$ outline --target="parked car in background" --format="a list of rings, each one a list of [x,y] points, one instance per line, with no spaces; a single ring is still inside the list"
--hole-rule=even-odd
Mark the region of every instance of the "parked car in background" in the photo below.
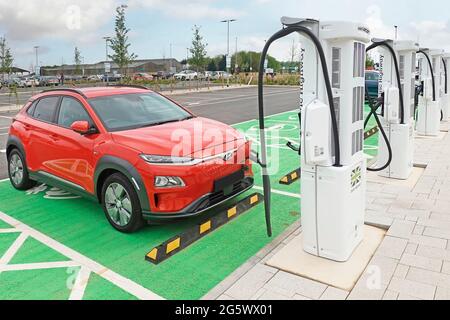
[[[87,79],[89,81],[103,81],[103,75],[90,75],[92,76],[88,76]]]
[[[40,77],[40,85],[43,86],[55,86],[59,85],[59,78],[56,76],[44,76]]]
[[[162,71],[158,71],[157,73],[152,76],[160,80],[164,80],[171,79],[174,75],[174,73],[172,72]]]
[[[22,81],[18,78],[11,78],[7,79],[4,83],[5,86],[10,87],[15,86],[20,87],[20,82]]]
[[[380,73],[377,71],[370,70],[366,70],[365,79],[365,84],[368,90],[369,96],[370,97],[374,99],[378,97],[379,91],[379,85]]]
[[[150,74],[146,73],[136,73],[132,75],[133,80],[140,81],[151,81],[155,78]]]
[[[109,74],[107,75],[103,75],[103,81],[114,82],[119,82],[124,77],[120,74]]]
[[[215,74],[216,79],[229,79],[231,78],[231,74],[227,73],[229,72],[223,71],[217,71]]]
[[[205,79],[208,80],[214,80],[215,72],[213,71],[205,71],[204,76],[205,74]]]
[[[190,70],[185,70],[181,72],[174,75],[175,79],[183,81],[188,80],[197,80],[198,78],[198,73],[194,71]]]

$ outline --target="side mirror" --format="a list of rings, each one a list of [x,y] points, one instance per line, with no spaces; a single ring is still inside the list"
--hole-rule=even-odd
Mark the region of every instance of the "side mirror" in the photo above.
[[[91,129],[88,121],[76,121],[71,125],[71,129],[76,132],[82,135],[86,135],[87,134],[92,133],[92,131]]]

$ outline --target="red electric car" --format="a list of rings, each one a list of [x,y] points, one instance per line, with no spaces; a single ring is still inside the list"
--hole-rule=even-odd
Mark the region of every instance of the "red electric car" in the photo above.
[[[31,98],[21,111],[14,119],[10,129],[7,145],[8,172],[12,185],[19,190],[25,190],[34,186],[38,181],[92,198],[102,205],[107,219],[116,230],[128,233],[138,230],[145,222],[194,216],[237,196],[253,187],[253,175],[250,158],[250,144],[242,134],[225,124],[196,116],[168,98],[142,87],[114,86],[114,87],[48,90]]]

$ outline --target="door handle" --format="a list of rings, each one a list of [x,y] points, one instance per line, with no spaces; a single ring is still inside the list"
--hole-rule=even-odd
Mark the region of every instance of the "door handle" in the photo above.
[[[58,135],[52,134],[51,136],[50,134],[50,139],[54,141],[56,141],[60,140]]]

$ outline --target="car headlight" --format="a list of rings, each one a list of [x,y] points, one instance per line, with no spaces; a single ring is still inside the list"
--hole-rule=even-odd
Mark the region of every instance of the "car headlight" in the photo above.
[[[189,157],[174,157],[170,156],[150,155],[145,155],[145,154],[140,157],[145,161],[152,164],[184,164],[189,163],[193,161],[193,159]]]
[[[179,177],[163,176],[157,176],[155,177],[154,186],[157,188],[163,188],[180,187],[184,187],[185,185],[184,181]]]

